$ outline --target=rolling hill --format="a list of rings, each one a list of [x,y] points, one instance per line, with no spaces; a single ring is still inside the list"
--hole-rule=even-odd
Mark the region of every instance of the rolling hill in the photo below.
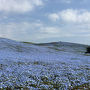
[[[18,90],[16,89],[31,90],[79,90],[77,89],[84,90],[89,90],[90,88],[90,56],[86,54],[85,55],[87,45],[78,44],[65,42],[61,42],[43,43],[38,44],[26,42],[18,42],[13,40],[2,38],[0,38],[0,88],[3,89],[11,90],[13,89]]]

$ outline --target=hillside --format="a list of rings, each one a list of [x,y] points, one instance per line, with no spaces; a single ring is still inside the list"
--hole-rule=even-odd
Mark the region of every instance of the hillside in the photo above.
[[[57,42],[41,44],[37,44],[24,42],[18,42],[16,41],[3,38],[0,38],[0,88],[4,88],[15,89],[28,88],[28,90],[73,90],[79,88],[88,90],[90,87],[90,76],[89,78],[90,72],[90,56],[85,54],[87,45],[78,44],[63,42]]]

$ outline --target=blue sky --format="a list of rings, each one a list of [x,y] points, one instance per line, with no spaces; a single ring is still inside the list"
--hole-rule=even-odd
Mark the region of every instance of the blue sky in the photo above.
[[[48,42],[61,41],[72,42],[76,43],[89,44],[90,46],[90,0],[7,0],[0,0],[0,37],[2,37],[20,41],[38,42],[39,43],[44,42],[42,43]]]

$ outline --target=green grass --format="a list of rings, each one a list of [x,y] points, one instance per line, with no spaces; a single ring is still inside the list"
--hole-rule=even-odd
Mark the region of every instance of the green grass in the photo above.
[[[35,43],[29,42],[21,42],[24,43],[29,44],[33,44]]]
[[[87,83],[73,87],[74,88],[70,90],[90,90],[90,84],[88,83]]]
[[[47,85],[48,85],[50,86],[46,89],[45,87],[40,86],[36,84],[30,84],[29,86],[34,88],[38,88],[40,90],[63,90],[65,89],[60,89],[61,85],[61,84],[57,82],[55,83],[54,83],[50,81],[51,82],[47,82],[43,81],[45,82],[41,82]],[[67,89],[69,90],[90,90],[90,84],[88,83],[87,83],[80,85],[72,87],[74,88],[70,87]],[[22,87],[19,86],[18,86],[11,88],[12,87],[0,88],[0,90],[31,90],[27,87],[20,86]]]
[[[64,51],[64,49],[58,49],[60,48],[53,46],[55,47],[47,47],[56,51]]]

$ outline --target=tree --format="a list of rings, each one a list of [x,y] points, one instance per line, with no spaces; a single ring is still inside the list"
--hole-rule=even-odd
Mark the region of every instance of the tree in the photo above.
[[[90,53],[90,46],[89,46],[85,49],[87,50],[86,53]]]

